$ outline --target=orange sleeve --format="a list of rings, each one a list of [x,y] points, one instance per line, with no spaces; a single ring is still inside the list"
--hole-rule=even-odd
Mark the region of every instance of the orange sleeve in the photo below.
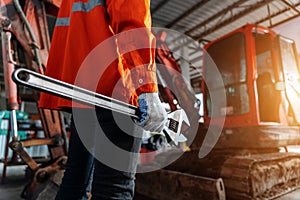
[[[122,67],[131,70],[131,76],[133,87],[135,88],[138,95],[144,92],[157,92],[156,68],[155,61],[155,38],[151,32],[150,0],[107,0],[106,3],[108,15],[109,15],[112,29],[117,36],[117,41],[119,53],[120,53],[123,60]]]

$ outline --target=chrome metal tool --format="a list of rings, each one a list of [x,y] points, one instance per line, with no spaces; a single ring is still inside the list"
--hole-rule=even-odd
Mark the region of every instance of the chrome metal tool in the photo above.
[[[138,107],[123,102],[91,91],[44,75],[24,68],[20,68],[13,71],[12,79],[18,84],[43,92],[50,93],[54,95],[69,99],[83,104],[95,106],[104,108],[121,113],[128,115],[136,119],[140,118],[139,117],[139,111]],[[162,132],[165,135],[169,142],[174,142],[177,146],[178,142],[183,142],[187,140],[185,136],[181,133],[182,129],[182,124],[184,123],[188,126],[190,126],[189,121],[185,112],[183,109],[179,109],[172,112],[168,113],[168,119]]]

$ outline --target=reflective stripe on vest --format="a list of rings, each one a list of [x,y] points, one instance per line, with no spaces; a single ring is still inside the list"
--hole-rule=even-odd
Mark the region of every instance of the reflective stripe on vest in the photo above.
[[[55,26],[69,26],[70,24],[70,18],[68,17],[66,18],[58,18],[57,17]]]
[[[104,6],[105,4],[105,0],[90,0],[87,2],[75,2],[73,3],[71,13],[78,12],[88,12],[94,9],[95,7],[100,6]],[[58,18],[57,17],[55,26],[69,26],[70,24],[70,17],[65,17],[67,18]]]

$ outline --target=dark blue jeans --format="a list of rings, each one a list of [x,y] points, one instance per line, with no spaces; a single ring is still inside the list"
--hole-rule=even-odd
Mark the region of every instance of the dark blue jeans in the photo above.
[[[128,134],[129,131],[135,132],[142,137],[142,129],[137,127],[133,124],[131,119],[124,115],[116,113],[103,109],[97,109],[96,114],[94,110],[90,109],[76,109],[73,115],[70,129],[71,133],[69,145],[68,159],[64,176],[60,188],[55,200],[83,200],[92,177],[92,199],[109,199],[128,200],[133,198],[134,191],[135,168],[138,161],[138,154],[133,154],[129,153],[121,156],[117,152],[133,152],[138,153],[141,145],[141,139]],[[128,166],[128,171],[117,168],[120,166]],[[105,133],[100,138],[100,132]],[[126,131],[122,127],[125,123]],[[122,125],[120,128],[120,121]],[[114,145],[107,145],[109,143]],[[108,143],[106,139],[110,141]],[[112,158],[107,160],[107,158]]]

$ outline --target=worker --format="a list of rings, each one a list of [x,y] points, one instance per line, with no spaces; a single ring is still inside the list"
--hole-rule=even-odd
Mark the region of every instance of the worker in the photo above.
[[[132,199],[134,194],[134,182],[143,129],[144,130],[159,132],[163,129],[166,118],[166,113],[160,101],[158,94],[154,49],[155,39],[151,33],[150,0],[70,0],[62,1],[55,25],[46,71],[46,75],[96,92],[138,106],[141,117],[133,123],[127,115],[114,112],[108,109],[95,108],[43,93],[41,95],[39,107],[71,112],[73,117],[71,121],[68,158],[63,179],[56,197],[57,200],[69,200],[83,199],[89,182],[92,175],[92,199]],[[103,50],[97,51],[94,59],[99,59],[99,63],[92,62],[91,65],[98,65],[93,68],[86,67],[86,62],[99,46]],[[117,152],[125,152],[129,153],[119,156]],[[113,163],[118,163],[123,166],[119,168]],[[108,62],[108,57],[113,58],[117,57],[113,60]],[[107,158],[111,159],[111,163],[107,162]],[[96,142],[89,146],[89,142]],[[126,128],[119,125],[125,124]],[[94,77],[98,77],[95,83]],[[92,139],[98,137],[102,139]],[[138,34],[134,33],[136,29]]]

